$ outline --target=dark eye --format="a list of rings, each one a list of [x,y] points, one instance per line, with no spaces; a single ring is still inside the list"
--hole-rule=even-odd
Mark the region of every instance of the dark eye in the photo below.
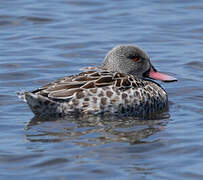
[[[135,62],[139,61],[141,59],[138,57],[134,57],[133,60]]]
[[[129,55],[129,57],[128,58],[133,60],[135,62],[139,61],[140,59],[141,58],[135,55]]]

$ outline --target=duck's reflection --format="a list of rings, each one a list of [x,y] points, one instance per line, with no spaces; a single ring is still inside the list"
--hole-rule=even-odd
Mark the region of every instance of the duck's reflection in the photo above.
[[[73,143],[83,146],[91,146],[113,142],[127,142],[131,144],[140,143],[145,143],[152,142],[146,137],[148,137],[162,130],[163,130],[169,119],[169,113],[164,113],[154,119],[150,120],[142,120],[134,118],[125,117],[121,118],[117,117],[82,117],[78,118],[74,117],[65,117],[56,119],[52,118],[38,117],[34,117],[27,125],[26,131],[27,129],[26,139],[31,142],[57,142],[70,141]]]

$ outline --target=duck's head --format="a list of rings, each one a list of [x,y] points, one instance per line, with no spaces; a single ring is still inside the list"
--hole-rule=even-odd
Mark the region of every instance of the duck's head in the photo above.
[[[177,79],[173,77],[163,73],[158,72],[154,67],[151,62],[149,56],[140,48],[136,46],[132,45],[122,45],[114,48],[107,54],[102,65],[102,68],[112,71],[135,75],[136,76],[140,78],[150,78],[167,82],[177,81]]]

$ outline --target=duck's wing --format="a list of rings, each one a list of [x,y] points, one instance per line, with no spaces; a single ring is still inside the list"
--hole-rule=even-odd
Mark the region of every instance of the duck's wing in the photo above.
[[[124,91],[130,88],[140,86],[139,82],[135,81],[134,77],[130,75],[128,75],[121,73],[115,72],[111,72],[104,70],[100,71],[92,71],[82,72],[76,75],[73,75],[62,78],[57,80],[57,81],[47,84],[36,90],[31,92],[32,93],[44,96],[45,97],[52,99],[57,99],[61,100],[70,99],[75,93],[84,91],[87,89],[99,88],[113,86],[117,88],[122,91]]]

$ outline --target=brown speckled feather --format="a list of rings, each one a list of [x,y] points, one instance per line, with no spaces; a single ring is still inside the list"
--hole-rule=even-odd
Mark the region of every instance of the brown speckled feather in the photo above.
[[[53,115],[62,116],[70,114],[104,114],[106,113],[132,116],[136,115],[138,116],[145,113],[151,113],[163,110],[167,105],[167,95],[159,85],[151,81],[137,78],[132,75],[128,75],[121,73],[104,71],[93,71],[83,72],[77,75],[69,76],[60,79],[52,83],[47,84],[41,88],[30,93],[26,93],[26,98],[28,103],[35,114]]]

